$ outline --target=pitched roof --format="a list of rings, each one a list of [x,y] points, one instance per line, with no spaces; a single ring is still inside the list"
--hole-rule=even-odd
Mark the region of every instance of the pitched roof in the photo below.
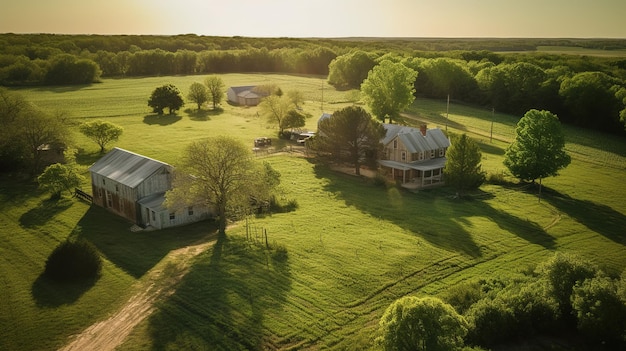
[[[436,128],[427,130],[425,135],[422,134],[420,130],[415,128],[392,124],[383,124],[387,132],[382,141],[385,146],[396,137],[400,139],[410,153],[414,153],[440,149],[441,148],[446,148],[450,146],[450,141],[440,129]]]
[[[134,188],[147,178],[163,167],[171,168],[171,166],[163,162],[116,147],[97,161],[89,168],[90,172],[98,174],[127,186]]]

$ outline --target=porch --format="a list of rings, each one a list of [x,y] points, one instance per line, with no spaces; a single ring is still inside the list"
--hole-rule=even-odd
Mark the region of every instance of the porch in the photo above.
[[[446,159],[445,157],[441,157],[419,162],[408,163],[404,163],[388,160],[380,160],[379,162],[380,166],[390,170],[390,175],[393,180],[400,182],[402,187],[409,189],[417,189],[439,185],[443,185],[443,168],[445,167]]]

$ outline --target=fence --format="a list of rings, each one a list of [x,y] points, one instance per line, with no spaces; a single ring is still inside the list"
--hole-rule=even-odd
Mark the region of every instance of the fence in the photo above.
[[[93,202],[93,196],[77,188],[75,188],[75,191],[74,196],[88,202]]]

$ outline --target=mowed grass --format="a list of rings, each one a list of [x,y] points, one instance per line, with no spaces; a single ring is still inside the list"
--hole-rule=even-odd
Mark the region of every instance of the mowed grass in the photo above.
[[[260,157],[282,173],[279,201],[297,200],[297,210],[242,221],[229,228],[227,239],[202,255],[171,297],[159,303],[157,311],[134,331],[121,350],[170,349],[339,349],[351,350],[377,349],[373,343],[379,317],[393,300],[407,294],[439,295],[450,286],[472,279],[519,274],[559,251],[573,252],[597,263],[613,276],[626,268],[626,240],[622,229],[626,227],[625,178],[626,143],[621,139],[566,127],[573,163],[557,177],[545,179],[541,202],[533,187],[485,185],[469,200],[454,199],[452,190],[441,188],[412,193],[393,187],[375,186],[361,178],[330,171],[295,152]],[[171,249],[197,241],[213,229],[206,223],[151,233],[130,233],[129,224],[101,210],[68,198],[53,204],[30,183],[3,178],[0,224],[9,229],[1,234],[3,259],[0,268],[2,287],[0,349],[53,349],[63,344],[68,336],[101,319],[126,300],[133,285]],[[150,93],[157,85],[173,82],[184,92],[191,83],[205,78],[192,76],[110,80],[64,93],[62,88],[20,90],[29,100],[47,108],[82,106],[79,110],[66,109],[75,122],[94,116],[125,126],[125,133],[116,145],[175,165],[188,141],[212,135],[230,134],[251,145],[255,136],[274,136],[276,131],[257,115],[258,109],[224,105],[224,113],[181,111],[175,116],[153,116],[145,104]],[[456,132],[467,132],[479,141],[483,151],[483,168],[490,173],[503,173],[502,158],[518,117],[495,113],[493,141],[489,140],[492,112],[453,104],[445,121],[446,102],[419,99],[408,112],[417,120]],[[40,275],[48,254],[77,227],[100,249],[106,262],[102,277],[92,285],[77,287],[69,293],[41,283]],[[275,82],[285,91],[298,86],[308,98],[303,108],[314,116],[306,124],[313,131],[321,110],[322,77],[234,74],[221,76],[227,86]],[[324,86],[324,111],[329,112],[350,104],[350,92],[339,92]],[[86,166],[98,158],[97,146],[76,133],[76,141],[83,150],[79,161]],[[265,246],[264,232],[271,247],[285,246],[288,259],[277,259]]]

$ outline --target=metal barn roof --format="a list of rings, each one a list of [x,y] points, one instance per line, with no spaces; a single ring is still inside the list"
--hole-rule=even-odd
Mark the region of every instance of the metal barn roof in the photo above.
[[[161,168],[165,167],[169,170],[171,166],[163,162],[116,147],[97,161],[89,168],[90,172],[98,174],[132,188],[136,187],[143,181]]]

